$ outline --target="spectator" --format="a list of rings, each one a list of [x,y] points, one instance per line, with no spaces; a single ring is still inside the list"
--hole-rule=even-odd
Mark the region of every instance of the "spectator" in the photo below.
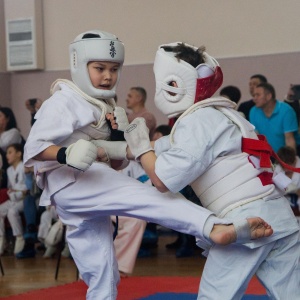
[[[0,148],[4,151],[6,151],[7,147],[12,144],[18,143],[22,144],[22,137],[17,127],[17,123],[13,112],[10,108],[6,107],[1,107],[0,110]]]
[[[296,144],[295,135],[297,135],[298,127],[296,115],[293,109],[286,103],[276,100],[275,88],[269,83],[262,83],[255,88],[254,95],[254,99],[255,107],[252,108],[250,112],[250,122],[254,125],[257,132],[265,136],[273,149],[276,153],[282,146],[289,146],[296,150]]]
[[[54,206],[47,206],[46,210],[42,213],[38,233],[38,238],[41,243],[45,245],[46,249],[45,254],[44,252],[43,258],[51,258],[55,253],[57,249],[57,244],[61,241],[62,237],[62,231],[63,225],[58,216]]]
[[[23,210],[23,200],[27,190],[25,183],[25,177],[24,166],[22,162],[23,153],[22,144],[13,144],[7,147],[7,160],[10,166],[7,170],[8,180],[8,193],[9,199],[0,205],[0,254],[2,254],[4,250],[5,244],[5,230],[4,223],[5,217],[7,217],[12,228],[13,234],[16,237],[14,251],[15,254],[19,252],[23,249],[25,242],[23,236],[23,228],[21,219],[20,214]]]
[[[25,168],[26,184],[29,191],[24,199],[24,212],[26,227],[24,235],[25,243],[24,249],[15,255],[17,258],[21,259],[34,257],[36,253],[35,248],[35,243],[37,239],[37,226],[38,212],[36,200],[40,197],[41,191],[37,186],[35,181],[33,168]],[[30,111],[31,115],[31,125],[33,125],[35,121],[34,117],[36,113],[42,104],[41,100],[37,98],[27,99],[25,103],[26,108]],[[41,215],[45,208],[40,208],[40,213]]]
[[[35,121],[35,115],[38,110],[41,106],[43,102],[42,101],[41,99],[37,98],[26,99],[25,104],[26,108],[30,111],[31,115],[31,125],[33,125]]]
[[[16,119],[13,112],[10,108],[6,107],[0,107],[0,155],[2,156],[3,166],[1,171],[2,175],[1,185],[2,189],[7,187],[7,175],[6,171],[8,166],[6,159],[6,150],[7,146],[15,143],[19,143],[24,144],[24,140],[21,135],[17,127]]]
[[[132,87],[129,91],[126,101],[127,107],[128,109],[132,110],[132,113],[128,114],[128,118],[129,122],[138,117],[142,117],[146,120],[146,124],[149,129],[149,133],[150,139],[152,138],[154,131],[156,127],[156,120],[155,116],[146,109],[145,104],[147,96],[146,90],[144,88],[140,87]]]
[[[261,83],[265,83],[267,82],[267,78],[263,75],[259,74],[256,74],[250,77],[249,86],[249,92],[252,97],[254,96],[254,90],[257,85]],[[255,105],[253,99],[250,99],[250,100],[243,102],[239,105],[238,110],[238,111],[242,112],[247,120],[249,121],[249,115],[251,108]]]
[[[288,103],[295,111],[297,117],[298,125],[298,135],[296,140],[297,146],[297,155],[300,156],[300,85],[297,85],[291,84],[287,94],[284,100],[284,102]]]
[[[171,126],[167,125],[159,125],[155,130],[153,135],[152,140],[155,141],[164,136],[166,136],[170,134],[171,130]]]
[[[299,208],[300,204],[299,202],[300,190],[300,173],[294,172],[286,168],[285,168],[278,164],[275,169],[275,173],[284,172],[287,177],[291,179],[290,183],[287,187],[285,191],[285,196],[289,201],[293,211],[296,216],[300,216],[300,212]],[[296,168],[300,168],[300,159],[293,148],[286,146],[279,148],[277,155],[285,163],[291,166]],[[299,222],[299,217],[298,220]]]
[[[229,85],[225,87],[220,90],[220,96],[221,96],[225,97],[234,102],[237,104],[238,104],[241,98],[241,92],[239,88],[238,87]]]

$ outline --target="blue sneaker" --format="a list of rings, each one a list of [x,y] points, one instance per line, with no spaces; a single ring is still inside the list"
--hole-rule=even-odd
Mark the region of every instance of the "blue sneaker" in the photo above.
[[[16,258],[20,259],[31,258],[35,257],[36,252],[34,248],[28,248],[24,247],[24,249],[20,252],[15,255],[16,257]]]

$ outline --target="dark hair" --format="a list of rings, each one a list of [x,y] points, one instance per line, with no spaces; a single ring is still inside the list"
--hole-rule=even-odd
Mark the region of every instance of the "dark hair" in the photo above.
[[[83,35],[82,39],[87,39],[96,38],[100,38],[100,35],[98,34],[91,33],[87,33]]]
[[[293,99],[295,100],[299,100],[300,98],[300,85],[293,85],[292,84],[291,89],[294,93]]]
[[[156,127],[155,132],[159,132],[160,133],[164,136],[169,135],[171,131],[171,126],[167,125],[158,125],[160,126]]]
[[[14,144],[11,144],[8,146],[6,151],[10,148],[14,148],[16,152],[21,152],[22,156],[21,154],[21,159],[23,159],[23,154],[24,148],[22,144],[16,143],[12,143]]]
[[[205,47],[203,46],[197,49],[192,48],[188,46],[183,43],[179,43],[175,46],[164,46],[160,47],[162,48],[167,52],[172,52],[176,53],[175,56],[178,60],[183,60],[190,64],[195,68],[200,64],[205,62],[205,60],[203,52],[205,51]]]
[[[296,153],[295,149],[289,146],[284,146],[279,149],[277,153],[280,159],[287,164],[292,165],[295,163],[296,157]]]
[[[2,112],[8,120],[8,122],[6,126],[5,131],[9,130],[13,128],[17,128],[17,123],[13,112],[10,108],[6,107],[0,107],[0,112]]]
[[[269,83],[260,83],[260,84],[255,87],[257,88],[262,87],[264,90],[270,93],[271,93],[272,97],[272,99],[276,99],[276,93],[274,87]]]
[[[223,88],[222,88],[220,92],[221,97],[222,96],[226,96],[232,101],[236,103],[238,103],[241,97],[241,94],[240,89],[234,86],[227,86]]]
[[[266,77],[264,75],[258,74],[254,74],[256,75],[252,75],[250,78],[250,79],[257,78],[259,79],[261,83],[267,83],[268,82]]]
[[[142,87],[131,87],[131,90],[136,90],[142,97],[142,101],[145,102],[147,98],[147,94],[146,90]]]

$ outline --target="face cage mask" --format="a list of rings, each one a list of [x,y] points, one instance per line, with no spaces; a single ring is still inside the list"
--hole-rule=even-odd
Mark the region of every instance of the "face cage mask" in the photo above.
[[[208,98],[212,96],[221,85],[223,81],[223,75],[218,63],[215,59],[204,52],[205,62],[195,68],[188,63],[182,60],[178,61],[173,52],[167,52],[160,46],[154,62],[154,70],[156,82],[156,86],[155,103],[158,109],[170,118],[177,116],[183,112],[195,103]],[[170,85],[171,82],[176,82],[177,87]],[[172,42],[172,46],[178,44]],[[193,49],[198,49],[192,46],[191,46]]]

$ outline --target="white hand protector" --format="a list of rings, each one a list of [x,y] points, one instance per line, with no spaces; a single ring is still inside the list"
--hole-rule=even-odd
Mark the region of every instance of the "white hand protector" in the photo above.
[[[118,130],[123,131],[125,131],[126,128],[129,124],[126,112],[122,107],[118,107],[117,105],[114,110],[114,115],[116,122],[118,126]]]
[[[135,157],[136,160],[143,154],[150,151],[153,151],[153,148],[151,146],[149,136],[149,130],[147,126],[144,118],[135,118],[126,129],[124,133],[124,136],[132,153]]]
[[[95,146],[99,147],[104,148],[107,155],[108,155],[109,159],[116,160],[125,160],[127,159],[126,154],[127,156],[126,148],[127,150],[127,143],[124,141],[115,141],[97,140],[91,140],[91,141]]]
[[[88,141],[80,139],[76,143],[72,144],[67,148],[65,152],[66,156],[66,162],[69,166],[73,167],[82,171],[86,171],[92,164],[97,158],[97,147],[92,143]]]

